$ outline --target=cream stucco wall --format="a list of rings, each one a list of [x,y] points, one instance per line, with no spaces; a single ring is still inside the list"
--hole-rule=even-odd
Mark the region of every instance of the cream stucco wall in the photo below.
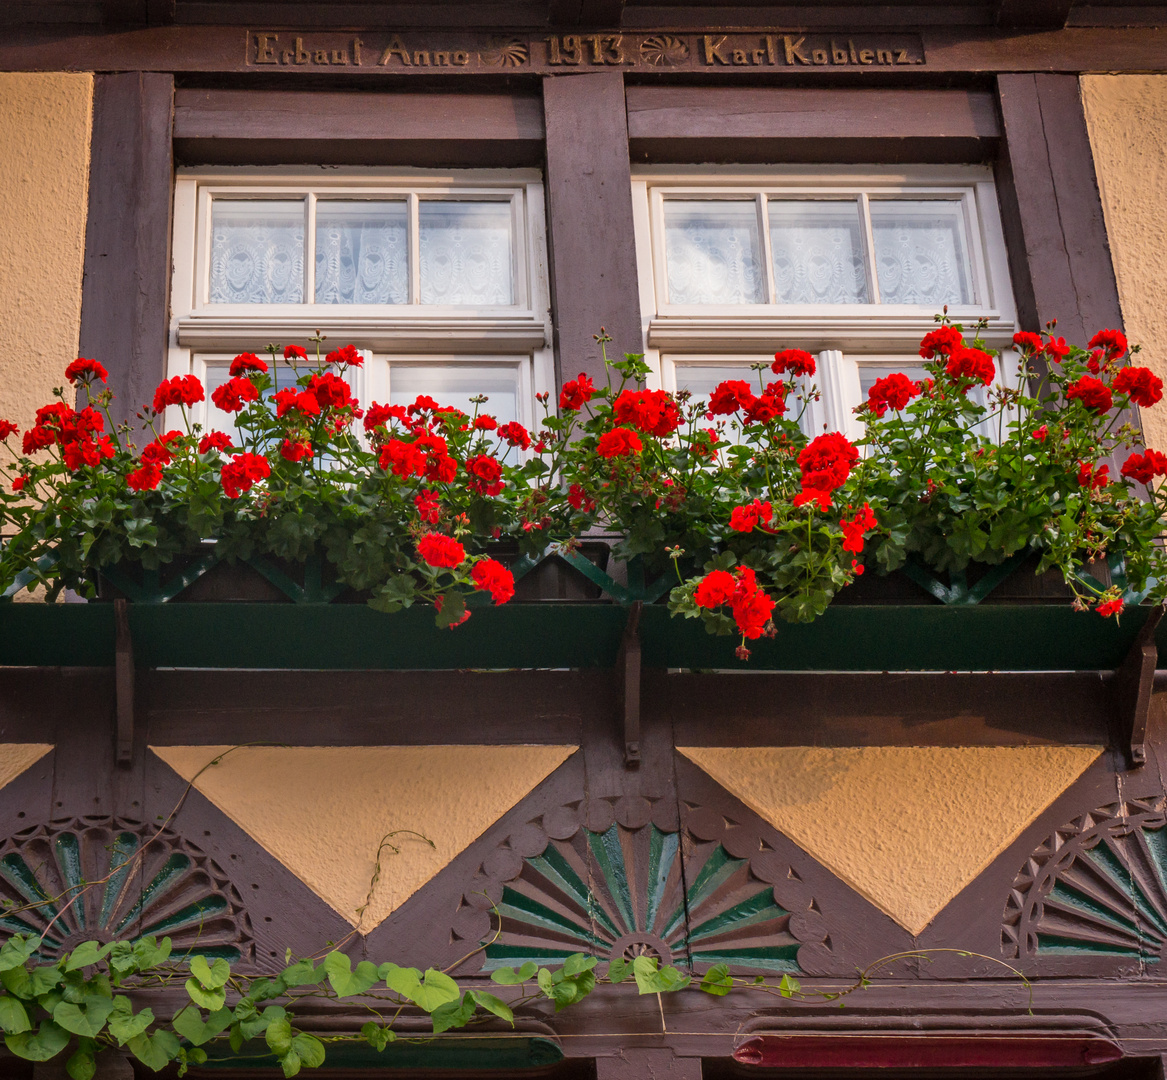
[[[93,79],[89,74],[0,73],[0,314],[0,418],[12,419],[23,431],[33,419],[36,408],[50,401],[53,387],[62,385],[64,367],[77,355],[86,218]]]
[[[1167,75],[1091,75],[1081,77],[1082,94],[1126,330],[1131,342],[1143,345],[1139,359],[1167,381]],[[1143,412],[1144,430],[1149,444],[1167,451],[1167,403]]]

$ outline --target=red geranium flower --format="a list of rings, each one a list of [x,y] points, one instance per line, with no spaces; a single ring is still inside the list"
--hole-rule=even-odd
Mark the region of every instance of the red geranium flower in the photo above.
[[[1080,486],[1091,490],[1104,488],[1110,481],[1108,465],[1102,465],[1095,470],[1088,462],[1079,462],[1078,481]]]
[[[235,413],[239,412],[246,403],[258,400],[259,396],[259,391],[249,379],[242,377],[233,377],[212,391],[212,402],[220,409],[226,412]]]
[[[980,382],[987,386],[991,383],[995,373],[995,367],[992,358],[982,350],[966,347],[956,348],[949,358],[945,370],[952,378],[957,380],[968,379]],[[962,392],[968,392],[966,387]]]
[[[12,492],[17,493],[23,490],[31,478],[28,473],[21,473],[16,476],[12,483]]]
[[[221,484],[226,495],[233,499],[251,490],[255,483],[270,476],[270,465],[266,457],[246,451],[235,456],[228,462],[224,464],[221,470]]]
[[[697,606],[704,608],[715,608],[730,601],[733,596],[736,586],[736,580],[729,572],[722,570],[714,570],[705,576],[697,586],[694,593],[694,599]]]
[[[753,402],[754,398],[749,382],[741,380],[726,380],[717,385],[710,396],[708,410],[712,415],[728,415],[737,412],[740,408],[747,407]]]
[[[501,477],[502,471],[500,463],[492,456],[484,454],[468,457],[465,462],[465,468],[471,479],[467,486],[470,490],[483,495],[494,496],[500,494],[504,487]]]
[[[869,391],[868,405],[877,417],[883,417],[888,408],[898,411],[902,410],[912,398],[919,395],[921,391],[920,384],[912,381],[903,373],[896,372],[876,380]]]
[[[1070,352],[1070,347],[1062,337],[1055,339],[1051,338],[1044,346],[1044,353],[1056,363],[1061,363]]]
[[[87,383],[96,377],[102,382],[107,382],[108,372],[101,363],[93,359],[78,358],[67,366],[65,373],[66,379],[74,383],[81,381]]]
[[[738,569],[738,580],[731,602],[731,607],[734,620],[743,636],[748,639],[756,639],[762,635],[771,616],[775,603],[766,593],[757,587],[754,572],[746,566]]]
[[[394,475],[403,478],[413,475],[423,476],[426,465],[426,456],[416,444],[396,439],[390,439],[381,449],[379,457],[379,466],[387,472],[392,471]]]
[[[840,520],[840,525],[844,535],[843,550],[858,554],[863,551],[866,533],[876,528],[878,524],[877,520],[868,503],[864,503],[862,509],[850,520],[844,518]]]
[[[1095,609],[1098,614],[1104,617],[1108,617],[1112,615],[1119,616],[1123,610],[1124,604],[1122,599],[1114,599],[1098,604]]]
[[[462,544],[456,540],[443,534],[431,532],[423,535],[417,543],[418,553],[425,562],[433,567],[449,569],[459,566],[465,559],[465,551]]]
[[[798,349],[787,349],[776,353],[771,369],[776,374],[788,373],[795,376],[813,376],[816,372],[816,362],[814,357],[808,352]]]
[[[773,516],[773,510],[770,502],[762,502],[755,498],[751,504],[732,508],[729,524],[730,528],[740,532],[750,532],[760,524],[764,525],[769,523]]]
[[[1140,483],[1147,484],[1156,476],[1162,476],[1167,475],[1167,455],[1152,449],[1147,449],[1143,454],[1135,453],[1129,456],[1121,468],[1121,475],[1135,480]]]
[[[495,605],[502,605],[514,596],[514,579],[512,573],[499,562],[491,558],[484,558],[475,563],[471,570],[471,577],[478,590],[489,592]]]
[[[243,377],[249,372],[267,373],[268,369],[268,363],[253,353],[245,352],[234,357],[229,368],[229,375],[233,378]],[[285,358],[288,354],[288,350],[285,350]],[[293,345],[288,348],[295,348]]]
[[[294,409],[304,417],[319,416],[321,412],[320,402],[314,394],[309,391],[300,391],[294,388],[289,388],[276,392],[273,396],[277,418],[281,418]]]
[[[168,406],[175,405],[187,407],[205,399],[203,386],[195,375],[186,375],[171,378],[163,381],[156,390],[153,403],[154,411],[160,413]]]
[[[859,461],[859,451],[839,432],[831,432],[816,437],[800,453],[798,458],[803,489],[831,492],[845,483],[853,466]]]
[[[502,425],[498,428],[498,435],[511,446],[516,446],[523,450],[527,450],[531,444],[530,434],[522,424],[513,421]]]
[[[559,404],[560,410],[578,410],[595,395],[595,387],[593,381],[583,372],[576,379],[565,382],[561,390]]]
[[[437,524],[440,514],[439,493],[436,491],[423,489],[415,495],[415,506],[422,521],[431,524]]]
[[[577,483],[571,485],[568,492],[567,498],[568,504],[578,511],[589,512],[594,510],[596,506],[594,499],[590,497],[582,486]]]
[[[920,344],[919,355],[926,359],[934,359],[939,355],[948,357],[957,349],[963,346],[963,337],[960,331],[951,326],[943,325],[925,335]]]
[[[1033,439],[1039,442],[1044,442],[1048,435],[1048,425],[1042,425],[1031,433]]]
[[[1136,405],[1147,409],[1159,402],[1163,396],[1163,381],[1147,368],[1128,366],[1120,369],[1115,375],[1112,381],[1112,387],[1115,392],[1127,394]]]
[[[638,454],[643,449],[643,445],[636,433],[626,428],[617,427],[603,434],[597,442],[597,451],[602,457],[609,458]]]
[[[765,393],[759,397],[755,398],[749,403],[744,419],[747,424],[762,423],[768,423],[784,414],[786,410],[786,405],[784,393],[772,393],[770,387],[782,384],[770,384]]]
[[[329,372],[311,375],[306,392],[312,394],[321,406],[337,409],[356,406],[359,402],[352,396],[350,386],[345,380]]]
[[[178,430],[172,430],[159,436],[141,451],[141,461],[163,466],[169,464],[173,461],[173,454],[169,445],[183,437],[183,433]]]
[[[1023,352],[1036,353],[1041,352],[1044,348],[1044,343],[1040,335],[1036,333],[1022,331],[1015,334],[1013,338],[1013,343],[1016,348]]]
[[[496,430],[499,426],[496,418],[487,414],[483,414],[476,418],[473,425],[474,429],[484,431]]]
[[[313,456],[313,448],[311,443],[307,441],[296,441],[286,438],[280,443],[280,455],[289,462],[298,462]]]
[[[325,356],[326,364],[344,367],[359,367],[363,365],[363,358],[352,343],[330,352]]]
[[[1066,388],[1066,396],[1068,400],[1079,399],[1086,408],[1099,414],[1107,412],[1111,409],[1113,404],[1111,390],[1099,380],[1086,374]]]
[[[147,462],[143,464],[137,469],[127,473],[126,479],[127,485],[130,489],[137,492],[156,489],[159,485],[163,476],[161,468],[155,464]]]
[[[17,425],[10,421],[5,419],[0,419],[0,441],[5,441],[13,435],[18,433],[18,429]]]
[[[646,390],[634,391],[624,390],[613,403],[614,418],[618,424],[631,426],[661,439],[672,434],[681,423],[681,413],[669,393],[659,390]]]
[[[213,431],[202,437],[198,445],[198,454],[205,454],[213,449],[223,451],[231,450],[233,446],[231,438],[223,432]]]
[[[436,400],[427,395],[419,395],[415,401],[407,407],[407,411],[411,416],[415,413],[430,412],[440,411],[442,407]]]
[[[1122,331],[1113,329],[1104,329],[1095,334],[1088,343],[1088,349],[1103,349],[1107,355],[1107,359],[1114,359],[1124,354],[1128,348],[1128,340]]]
[[[74,472],[84,466],[93,467],[97,466],[103,458],[113,458],[115,451],[109,436],[104,436],[98,441],[94,441],[89,435],[62,444],[62,455],[65,466]]]
[[[364,427],[367,432],[372,432],[378,427],[386,424],[391,420],[395,419],[403,423],[408,423],[408,414],[404,406],[394,405],[380,405],[373,403],[367,411],[364,417]]]

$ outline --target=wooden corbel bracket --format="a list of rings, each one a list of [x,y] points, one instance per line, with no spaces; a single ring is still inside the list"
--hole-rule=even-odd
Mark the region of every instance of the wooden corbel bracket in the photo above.
[[[1146,763],[1146,735],[1158,657],[1155,632],[1164,614],[1164,605],[1152,609],[1123,662],[1115,672],[1112,694],[1120,744],[1126,753],[1130,767],[1138,767]]]
[[[114,610],[116,634],[115,641],[115,692],[116,714],[116,760],[119,767],[128,768],[132,762],[134,731],[134,690],[135,678],[132,641],[128,617],[127,600],[119,598],[114,600]]]
[[[641,646],[639,631],[642,602],[638,600],[631,605],[623,634],[617,666],[619,679],[623,730],[625,767],[629,769],[638,768],[640,763]]]

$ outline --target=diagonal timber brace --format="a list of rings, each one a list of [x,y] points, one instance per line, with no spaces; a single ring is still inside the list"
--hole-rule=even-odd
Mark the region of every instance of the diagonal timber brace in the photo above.
[[[1115,672],[1112,695],[1120,745],[1126,753],[1129,766],[1133,768],[1145,764],[1147,759],[1145,742],[1158,656],[1155,632],[1164,614],[1164,605],[1152,609],[1123,662]]]
[[[617,663],[623,729],[625,766],[629,769],[638,768],[640,763],[641,647],[639,626],[643,602],[637,601],[631,605],[624,631]]]

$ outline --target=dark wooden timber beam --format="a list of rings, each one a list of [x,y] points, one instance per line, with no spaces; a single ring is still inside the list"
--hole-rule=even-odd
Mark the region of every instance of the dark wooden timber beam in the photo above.
[[[116,628],[115,663],[116,729],[116,760],[119,767],[129,767],[133,757],[135,673],[132,642],[126,600],[120,598],[114,600]]]
[[[150,399],[165,370],[170,276],[170,230],[173,174],[172,141],[173,75],[134,72],[125,74],[99,74],[95,78],[87,228],[80,333],[80,355],[99,359],[109,371],[115,421],[129,420],[132,408]]]
[[[571,378],[582,370],[598,381],[606,378],[600,348],[594,337],[604,326],[613,340],[608,356],[643,350],[635,248],[627,122],[622,72],[613,70],[543,78],[546,137],[546,179],[550,225],[551,271],[557,374]]]
[[[641,760],[641,681],[642,661],[639,625],[643,603],[637,601],[630,607],[621,645],[618,670],[621,698],[625,768],[638,768]]]
[[[1061,29],[1066,25],[1074,0],[996,0],[994,7],[994,20],[997,26],[1010,29],[1022,28]]]
[[[535,165],[542,161],[544,132],[542,104],[536,95],[423,93],[413,94],[246,90],[179,90],[175,96],[174,136],[176,157],[185,164],[298,164],[409,165],[427,167],[462,165],[493,166]]]
[[[176,0],[101,0],[102,25],[109,27],[134,26],[153,26],[170,25],[175,21],[176,9]]]
[[[994,96],[989,92],[963,90],[633,86],[626,91],[631,160],[658,163],[705,161],[746,162],[950,162],[989,161],[995,159],[1001,128]]]
[[[550,0],[548,7],[548,23],[553,28],[572,28],[576,27],[613,29],[620,26],[623,14],[624,0]]]
[[[1164,614],[1164,606],[1160,605],[1150,614],[1139,633],[1122,665],[1116,670],[1113,683],[1113,697],[1118,728],[1117,741],[1126,754],[1128,763],[1132,768],[1145,764],[1147,760],[1146,743],[1148,720],[1151,707],[1158,655],[1155,632]]]

